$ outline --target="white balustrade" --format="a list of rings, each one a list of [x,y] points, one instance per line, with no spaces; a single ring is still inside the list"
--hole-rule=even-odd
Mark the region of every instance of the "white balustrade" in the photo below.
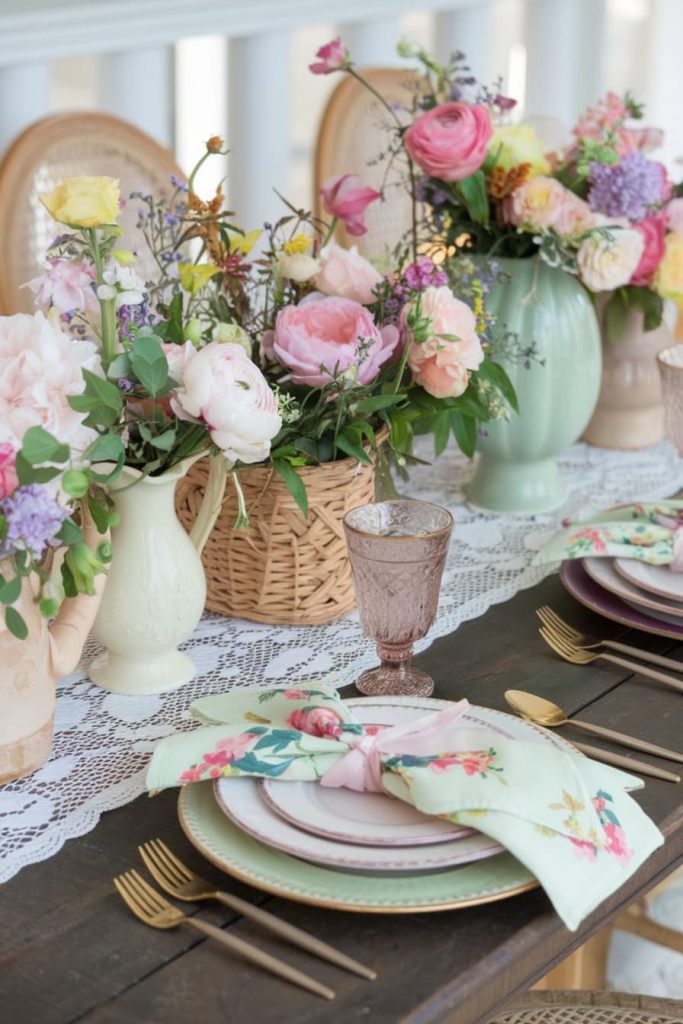
[[[390,66],[401,62],[396,53],[396,46],[400,36],[400,21],[398,15],[378,20],[370,20],[343,25],[340,30],[345,44],[351,52],[355,63],[360,67],[379,66]]]
[[[50,113],[51,68],[48,62],[37,64],[22,64],[5,67],[0,67],[0,153],[31,123]]]
[[[452,11],[445,11],[437,14],[435,36],[437,57],[445,62],[454,51],[458,50],[466,54],[467,62],[473,73],[480,81],[488,81],[491,74],[489,55],[492,49],[492,37],[494,29],[492,22],[492,5],[475,0]]]
[[[165,145],[173,146],[173,106],[174,84],[172,51],[166,46],[147,49],[134,49],[104,55],[100,61],[100,105],[102,109],[132,123]]]
[[[578,82],[584,71],[584,61],[580,52],[582,3],[578,0],[527,0],[525,32],[527,51],[526,113],[558,119],[568,131],[580,111],[581,105]]]

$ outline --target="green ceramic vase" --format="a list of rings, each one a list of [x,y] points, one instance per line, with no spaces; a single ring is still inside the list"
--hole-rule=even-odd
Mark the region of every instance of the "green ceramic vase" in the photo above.
[[[574,276],[534,258],[524,259],[497,259],[503,280],[494,285],[487,298],[487,305],[499,323],[518,335],[521,346],[535,345],[536,357],[527,370],[522,362],[501,360],[517,392],[520,414],[512,413],[510,422],[496,421],[482,425],[482,435],[477,443],[478,463],[466,494],[473,505],[487,510],[523,514],[548,512],[561,505],[567,493],[557,465],[557,457],[582,435],[596,404],[601,380],[601,347],[599,326],[591,300]]]

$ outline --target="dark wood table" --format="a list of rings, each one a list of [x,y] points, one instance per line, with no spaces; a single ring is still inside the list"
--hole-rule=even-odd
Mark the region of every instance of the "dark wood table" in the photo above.
[[[192,849],[177,823],[175,791],[151,799],[145,797],[103,816],[99,826],[46,862],[26,868],[0,889],[0,1020],[5,1024],[227,1024],[419,1024],[478,1024],[534,983],[608,921],[683,862],[683,803],[681,787],[650,779],[637,798],[666,834],[666,843],[573,934],[563,926],[540,889],[496,904],[458,911],[395,916],[333,912],[263,895],[219,874]],[[554,576],[435,643],[418,659],[437,680],[436,695],[504,709],[503,691],[509,687],[525,688],[559,701],[570,713],[679,749],[683,746],[683,697],[608,666],[574,667],[553,657],[538,635],[534,609],[547,602],[578,626],[610,638],[627,633],[578,607]],[[380,971],[378,980],[371,984],[288,947],[223,909],[205,903],[197,910],[202,916],[280,955],[336,989],[337,1001],[329,1004],[249,966],[187,928],[161,933],[136,922],[115,893],[110,879],[138,862],[136,844],[158,835],[199,871],[352,954]],[[683,658],[683,647],[669,640],[631,633],[634,644]]]

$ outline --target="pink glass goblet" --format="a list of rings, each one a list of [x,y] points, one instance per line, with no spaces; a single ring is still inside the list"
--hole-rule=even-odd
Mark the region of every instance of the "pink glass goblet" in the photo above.
[[[364,632],[375,640],[381,663],[378,667],[364,672],[355,683],[359,691],[369,695],[411,695],[430,696],[435,684],[429,675],[411,665],[413,642],[425,636],[433,622],[437,611],[440,587],[453,521],[448,511],[434,504],[408,499],[367,504],[351,510],[343,519],[361,623]]]

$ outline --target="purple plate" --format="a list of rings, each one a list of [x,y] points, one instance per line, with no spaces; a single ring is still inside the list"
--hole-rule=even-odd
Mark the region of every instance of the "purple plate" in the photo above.
[[[676,639],[683,639],[683,624],[679,625],[664,623],[660,620],[632,608],[619,598],[602,587],[591,578],[584,568],[581,560],[568,560],[563,562],[560,571],[561,581],[570,594],[582,604],[598,614],[629,627],[650,633]]]

